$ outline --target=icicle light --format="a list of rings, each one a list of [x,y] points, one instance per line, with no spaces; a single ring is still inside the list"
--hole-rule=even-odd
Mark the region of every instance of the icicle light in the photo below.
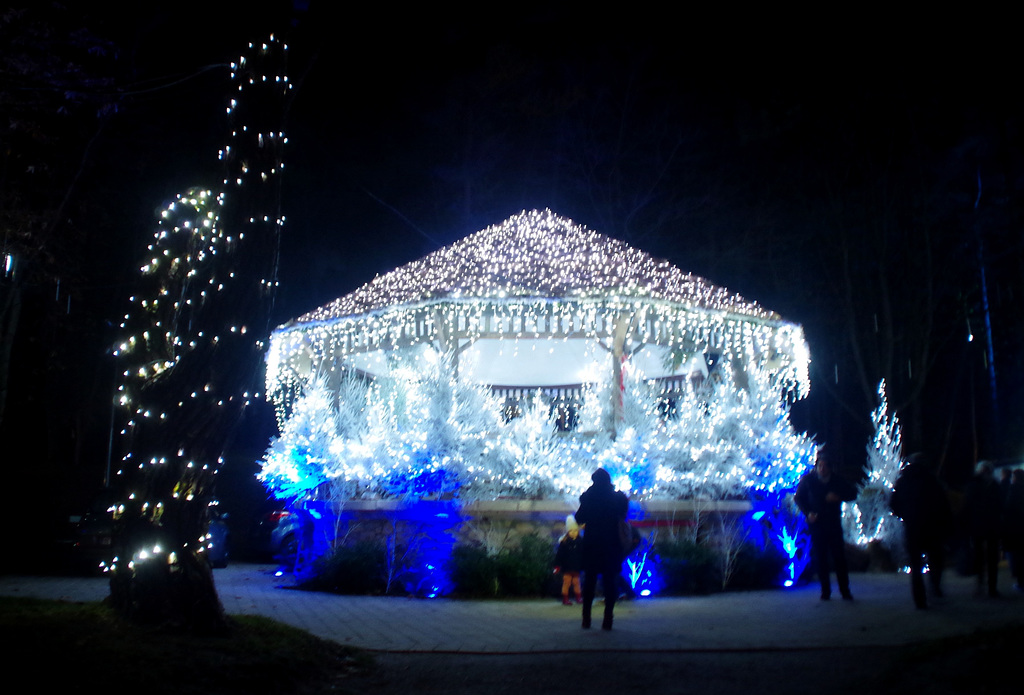
[[[521,213],[375,279],[355,291],[302,316],[273,332],[268,359],[267,391],[279,406],[279,417],[314,372],[354,369],[371,375],[379,372],[393,351],[434,346],[442,352],[460,351],[460,372],[472,380],[492,386],[529,387],[575,386],[596,379],[594,372],[608,369],[607,353],[618,350],[651,379],[687,378],[694,370],[693,357],[709,353],[740,364],[755,363],[782,375],[793,398],[807,394],[809,356],[802,329],[763,307],[641,251],[545,210]],[[686,356],[673,370],[663,367],[671,353]]]

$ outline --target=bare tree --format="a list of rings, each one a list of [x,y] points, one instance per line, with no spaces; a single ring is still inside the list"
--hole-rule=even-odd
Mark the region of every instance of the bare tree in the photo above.
[[[0,132],[0,423],[3,419],[8,397],[12,349],[21,324],[24,298],[41,290],[58,300],[44,304],[54,326],[68,325],[67,305],[77,285],[84,236],[75,223],[87,203],[79,197],[81,185],[117,99],[112,87],[114,46],[83,25],[84,20],[57,2],[42,6],[0,10],[0,109],[5,115],[5,126]]]

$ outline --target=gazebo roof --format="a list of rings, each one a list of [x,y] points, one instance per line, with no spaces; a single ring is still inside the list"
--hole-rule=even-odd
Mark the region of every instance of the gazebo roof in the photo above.
[[[327,322],[436,300],[486,298],[498,300],[590,299],[613,296],[667,301],[696,309],[715,310],[756,319],[777,320],[779,316],[744,298],[615,239],[590,230],[548,210],[521,213],[378,277],[352,292],[298,318],[293,325]]]
[[[460,376],[499,389],[574,387],[604,379],[616,356],[648,379],[679,380],[709,369],[705,354],[746,364],[753,360],[792,372],[792,381],[807,385],[807,350],[800,327],[751,301],[634,248],[547,211],[524,212],[372,280],[360,288],[273,331],[268,359],[268,393],[284,392],[312,373],[342,368],[374,377],[391,371],[396,353],[415,360],[449,352],[456,356]]]

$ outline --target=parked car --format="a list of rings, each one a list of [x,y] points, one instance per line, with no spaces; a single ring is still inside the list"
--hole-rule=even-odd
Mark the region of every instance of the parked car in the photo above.
[[[89,571],[98,571],[113,559],[115,525],[113,517],[114,508],[117,503],[117,495],[111,490],[104,490],[93,497],[85,512],[80,515],[70,515],[69,520],[71,527],[71,548],[72,560],[77,568]],[[229,530],[227,523],[227,514],[215,513],[211,519],[206,538],[208,542],[206,554],[207,560],[213,568],[227,567],[230,553]]]
[[[255,528],[253,535],[253,547],[262,556],[273,559],[281,564],[282,568],[290,571],[294,569],[303,522],[299,514],[283,509],[275,509],[261,516]]]
[[[102,565],[111,561],[113,557],[113,547],[114,527],[113,512],[116,501],[116,494],[111,490],[105,489],[93,496],[83,513],[69,516],[69,522],[71,529],[71,558],[75,568],[92,572],[99,571]]]

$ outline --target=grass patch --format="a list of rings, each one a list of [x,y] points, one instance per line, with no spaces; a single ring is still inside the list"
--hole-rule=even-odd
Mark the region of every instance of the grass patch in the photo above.
[[[120,618],[113,610],[101,603],[78,603],[20,598],[0,597],[0,633],[13,638],[5,648],[5,662],[26,679],[25,688],[42,689],[103,687],[142,692],[152,695],[202,693],[208,695],[250,695],[257,692],[308,694],[328,691],[346,693],[345,678],[372,670],[372,658],[359,650],[320,639],[302,631],[259,616],[232,616],[230,634],[222,637],[197,637],[190,634],[136,625]]]

